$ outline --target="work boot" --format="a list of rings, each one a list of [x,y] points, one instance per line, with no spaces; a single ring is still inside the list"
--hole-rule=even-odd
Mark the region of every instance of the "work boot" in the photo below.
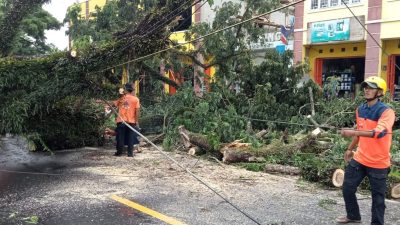
[[[121,153],[117,151],[117,152],[114,153],[114,156],[121,156],[123,154]]]
[[[128,157],[133,157],[133,153],[132,149],[128,149],[127,154]]]
[[[336,219],[336,222],[341,224],[354,223],[361,223],[361,220],[356,220],[348,219],[347,216],[342,216],[344,217],[340,217]]]

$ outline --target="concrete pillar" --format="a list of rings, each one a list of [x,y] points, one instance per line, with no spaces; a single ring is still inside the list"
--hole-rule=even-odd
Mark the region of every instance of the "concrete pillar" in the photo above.
[[[373,38],[367,33],[366,48],[365,71],[365,77],[376,75],[380,75],[378,73],[379,71],[381,50],[375,40],[381,45],[380,35],[381,29],[381,22],[373,23],[367,25],[368,31],[372,34]],[[382,0],[368,0],[368,17],[367,21],[381,20]]]
[[[304,1],[300,3],[295,5],[295,14],[294,33],[294,44],[293,48],[294,58],[294,63],[302,62],[303,48],[303,27],[304,7]]]

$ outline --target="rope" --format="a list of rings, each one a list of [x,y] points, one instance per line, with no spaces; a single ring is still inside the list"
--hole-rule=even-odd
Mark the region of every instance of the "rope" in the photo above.
[[[214,193],[246,217],[252,221],[256,224],[261,225],[261,223],[260,223],[251,216],[242,210],[237,206],[230,201],[215,190],[207,183],[188,169],[183,166],[177,161],[162,150],[156,145],[146,137],[127,123],[126,122],[120,115],[116,110],[116,109],[109,104],[106,100],[102,99],[101,100],[108,105],[112,109],[113,113],[117,115],[126,126],[138,135],[143,138],[146,142],[150,144],[164,156],[168,159],[175,163],[177,166],[185,171],[194,178]]]

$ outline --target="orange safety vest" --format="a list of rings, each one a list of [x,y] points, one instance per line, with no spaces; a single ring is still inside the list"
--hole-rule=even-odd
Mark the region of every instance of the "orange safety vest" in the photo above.
[[[390,107],[380,101],[377,102],[377,103],[370,107],[365,103],[358,107],[356,113],[357,129],[363,131],[373,131],[373,137],[359,137],[358,148],[354,155],[354,160],[368,167],[381,169],[390,167],[390,150],[392,139],[392,129],[395,119],[395,113]]]
[[[137,97],[130,94],[126,94],[114,103],[118,108],[118,112],[121,117],[117,116],[116,122],[118,123],[122,122],[122,118],[125,122],[130,123],[137,123],[136,118],[136,109],[140,108],[140,103],[138,98]]]

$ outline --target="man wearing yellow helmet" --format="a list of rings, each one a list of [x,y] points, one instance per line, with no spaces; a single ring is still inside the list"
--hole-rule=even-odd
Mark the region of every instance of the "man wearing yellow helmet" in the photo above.
[[[386,183],[387,176],[390,170],[390,150],[392,135],[392,129],[395,118],[394,110],[379,100],[379,97],[384,96],[387,90],[386,82],[382,78],[375,76],[365,78],[365,81],[361,84],[366,102],[359,106],[356,111],[356,117],[357,129],[342,129],[341,134],[345,137],[354,137],[344,155],[345,162],[350,162],[346,168],[343,186],[343,195],[345,203],[347,216],[337,218],[337,223],[344,223],[361,222],[361,217],[355,193],[358,187],[364,178],[368,177],[370,183],[372,195],[372,213],[371,224],[376,225],[384,224],[385,201]],[[352,151],[357,147],[356,151]]]

